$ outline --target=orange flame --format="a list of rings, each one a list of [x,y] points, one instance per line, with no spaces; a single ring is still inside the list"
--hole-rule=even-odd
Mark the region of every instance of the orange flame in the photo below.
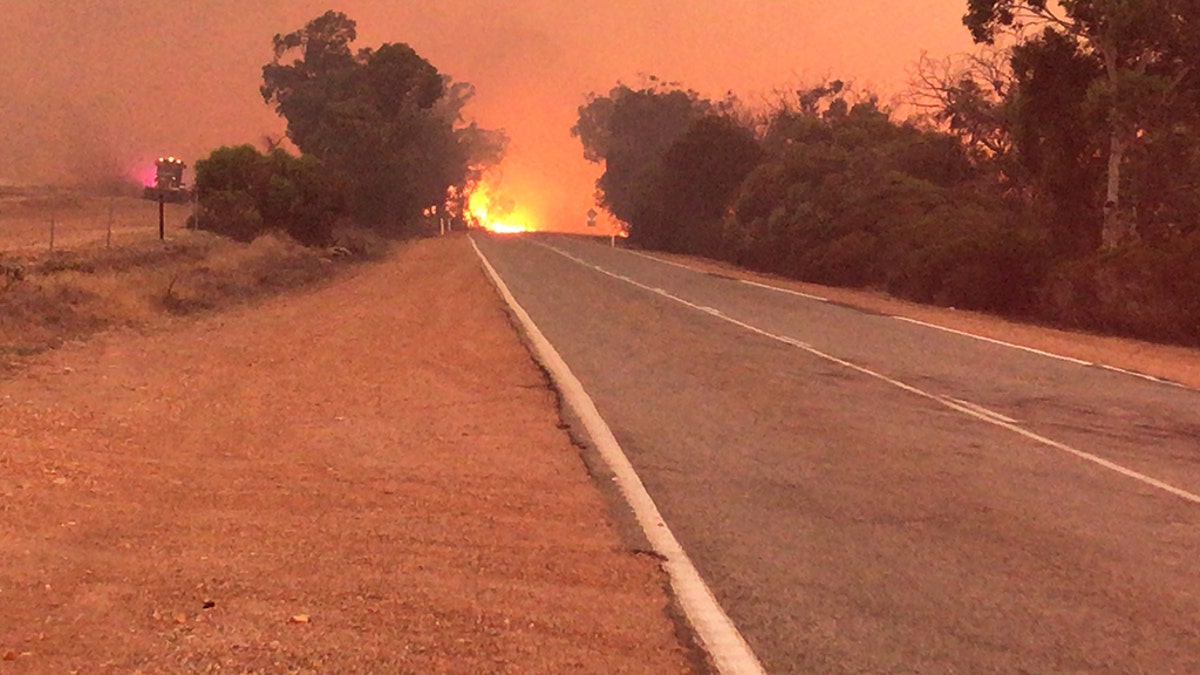
[[[490,184],[485,180],[472,188],[468,197],[466,210],[474,226],[496,233],[505,234],[513,234],[532,231],[536,229],[527,213],[515,206],[511,199],[506,199]]]

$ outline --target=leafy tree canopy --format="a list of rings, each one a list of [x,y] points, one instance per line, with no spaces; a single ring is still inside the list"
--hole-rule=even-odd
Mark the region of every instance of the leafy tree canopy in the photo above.
[[[1136,238],[1147,230],[1139,226],[1162,227],[1155,215],[1173,210],[1145,189],[1146,178],[1140,172],[1154,165],[1144,160],[1155,139],[1172,132],[1196,152],[1200,130],[1200,4],[1192,0],[1029,0],[968,0],[964,22],[977,42],[994,43],[1001,35],[1018,42],[1012,61],[1021,83],[1017,113],[1030,112],[1014,131],[1036,173],[1048,171],[1070,194],[1062,193],[1062,199],[1078,199],[1083,193],[1079,185],[1063,185],[1062,170],[1046,165],[1053,155],[1041,151],[1065,152],[1066,161],[1078,163],[1083,149],[1079,140],[1063,145],[1068,134],[1081,134],[1080,121],[1099,120],[1095,130],[1084,143],[1100,148],[1105,160],[1100,213],[1093,239],[1108,249]],[[1189,129],[1186,139],[1176,134],[1182,126]],[[1170,189],[1163,199],[1172,200]]]
[[[321,158],[348,188],[351,212],[362,224],[393,228],[413,219],[425,208],[442,203],[452,187],[465,185],[484,163],[498,162],[507,140],[502,132],[462,126],[462,110],[474,90],[467,84],[453,82],[407,44],[397,43],[353,51],[352,44],[357,36],[356,23],[343,13],[329,11],[292,33],[274,36],[274,60],[263,68],[262,96],[288,122],[288,136],[302,152]]]
[[[619,219],[631,225],[631,238],[640,237],[639,228],[646,223],[661,220],[661,207],[655,195],[662,173],[663,161],[668,150],[692,123],[713,109],[713,104],[695,92],[653,78],[639,90],[620,83],[604,96],[591,95],[579,111],[578,121],[571,132],[582,141],[586,159],[604,164],[605,170],[598,182],[601,204]]]
[[[270,230],[284,231],[305,245],[326,245],[331,240],[335,222],[346,213],[341,186],[332,181],[320,160],[311,156],[294,157],[278,147],[264,154],[249,145],[218,148],[196,164],[196,183],[199,200],[198,227],[244,241],[249,241]]]

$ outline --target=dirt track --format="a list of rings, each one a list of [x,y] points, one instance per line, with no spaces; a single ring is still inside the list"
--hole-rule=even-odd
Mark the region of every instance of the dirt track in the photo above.
[[[147,337],[116,332],[45,355],[25,372],[0,387],[0,672],[238,670],[345,672],[682,672],[692,665],[667,616],[663,577],[654,560],[623,551],[600,498],[557,419],[554,396],[524,350],[464,238],[410,244],[391,260],[317,291],[295,294],[199,321],[182,320]]]

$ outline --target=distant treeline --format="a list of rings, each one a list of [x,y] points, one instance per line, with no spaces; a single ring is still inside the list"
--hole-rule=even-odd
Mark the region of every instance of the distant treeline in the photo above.
[[[463,200],[467,187],[487,167],[499,162],[508,140],[503,132],[464,123],[461,112],[474,93],[472,85],[453,81],[404,43],[353,50],[357,24],[343,13],[329,11],[293,33],[273,37],[274,59],[263,68],[262,96],[287,122],[287,138],[302,152],[299,158],[276,146],[263,152],[250,145],[220,148],[197,164],[198,227],[247,241],[271,230],[284,231],[307,245],[327,245],[333,241],[335,227],[342,221],[386,233],[402,233],[429,208]]]
[[[986,49],[978,54],[940,62],[922,61],[910,101],[923,113],[901,121],[874,96],[834,80],[785,95],[766,113],[749,113],[733,98],[717,101],[655,78],[636,88],[621,84],[581,105],[575,129],[588,158],[606,168],[597,185],[603,206],[630,226],[630,242],[646,248],[703,255],[794,278],[835,285],[878,288],[918,301],[1002,313],[1092,330],[1200,345],[1200,4],[1171,0],[1117,3],[1065,1],[1051,8],[1039,2],[970,0],[964,22]]]

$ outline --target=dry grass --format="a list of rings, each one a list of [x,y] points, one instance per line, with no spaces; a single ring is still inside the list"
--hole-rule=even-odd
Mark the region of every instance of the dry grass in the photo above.
[[[283,236],[268,235],[246,245],[208,233],[174,228],[165,242],[157,240],[157,228],[147,231],[125,229],[114,232],[114,245],[106,248],[107,199],[75,197],[68,201],[39,201],[26,197],[19,208],[25,210],[27,222],[35,222],[52,210],[75,209],[75,233],[83,243],[51,252],[27,246],[11,246],[25,240],[19,227],[9,227],[0,237],[0,262],[19,262],[25,273],[23,281],[0,281],[0,371],[21,365],[17,360],[109,328],[143,328],[169,316],[215,310],[329,278],[342,266],[334,261],[375,259],[382,255],[387,243],[350,231],[343,234],[348,255],[330,256],[326,251],[306,248]],[[13,226],[15,219],[0,219],[0,226]]]
[[[103,246],[106,241],[110,220],[112,225],[112,244],[119,245],[157,237],[158,227],[157,203],[133,197],[99,197],[80,192],[48,188],[8,189],[0,195],[0,251],[9,256],[39,255],[50,250],[50,220],[54,221],[54,249],[73,249],[88,246]],[[183,230],[192,210],[189,204],[167,204],[165,210],[165,229],[169,234]]]

